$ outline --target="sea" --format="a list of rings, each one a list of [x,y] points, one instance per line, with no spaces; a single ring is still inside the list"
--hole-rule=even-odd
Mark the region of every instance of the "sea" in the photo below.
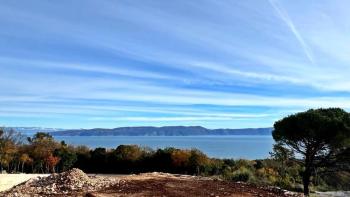
[[[101,147],[110,148],[115,148],[120,145],[138,145],[144,147],[149,147],[153,149],[172,147],[183,149],[189,149],[194,148],[198,149],[210,157],[217,158],[248,159],[263,159],[269,157],[269,152],[271,152],[274,141],[272,137],[267,135],[234,135],[230,136],[55,136],[54,138],[60,141],[64,140],[67,144],[78,145],[85,145],[91,148]]]

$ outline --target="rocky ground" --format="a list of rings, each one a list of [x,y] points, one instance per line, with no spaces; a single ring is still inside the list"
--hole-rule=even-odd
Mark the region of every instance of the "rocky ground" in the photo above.
[[[97,191],[106,188],[110,187],[118,183],[118,181],[116,178],[102,177],[91,177],[87,176],[84,172],[78,169],[74,169],[58,174],[52,174],[46,177],[38,177],[32,178],[27,181],[16,186],[4,192],[0,193],[0,196],[4,195],[10,197],[19,196],[17,197],[48,196],[85,196],[85,193],[89,191]]]
[[[117,196],[115,197],[130,196],[134,197],[149,196],[185,197],[192,196],[197,197],[208,196],[212,197],[221,196],[241,197],[256,196],[286,197],[293,196],[299,196],[286,191],[271,187],[257,187],[247,184],[230,182],[209,178],[184,175],[176,175],[164,173],[148,173],[136,175],[121,176],[117,177],[113,176],[89,176],[77,168],[72,170],[58,174],[53,174],[47,177],[43,177],[33,178],[4,192],[0,193],[0,196],[16,197],[49,196],[76,196],[99,197],[108,197]]]

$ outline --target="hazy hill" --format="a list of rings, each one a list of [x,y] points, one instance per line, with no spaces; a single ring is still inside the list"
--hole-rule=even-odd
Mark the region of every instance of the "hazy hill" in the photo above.
[[[57,131],[62,131],[65,129],[55,128],[51,128],[35,127],[6,127],[4,128],[14,129],[14,130],[19,132],[25,135],[31,136],[32,135],[33,135],[38,132],[45,132],[49,133]]]
[[[96,128],[94,129],[80,129],[72,130],[56,131],[51,133],[52,135],[57,136],[181,136],[204,135],[271,135],[272,128],[256,128],[234,129],[208,129],[203,127],[197,126],[176,126],[154,127],[150,127],[122,127],[111,129]]]

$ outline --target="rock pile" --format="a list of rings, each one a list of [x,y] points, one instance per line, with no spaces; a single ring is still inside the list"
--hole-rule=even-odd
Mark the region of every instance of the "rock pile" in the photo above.
[[[6,192],[6,196],[12,197],[13,196],[19,197],[34,196],[66,195],[76,195],[85,192],[96,191],[100,189],[109,187],[117,183],[117,181],[109,178],[89,177],[84,172],[79,169],[74,168],[70,170],[59,174],[53,174],[47,177],[41,177],[33,178],[21,184],[16,186],[10,190]]]

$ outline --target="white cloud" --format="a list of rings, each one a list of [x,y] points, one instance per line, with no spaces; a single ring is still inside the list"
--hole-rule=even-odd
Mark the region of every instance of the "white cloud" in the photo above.
[[[314,57],[313,57],[311,49],[308,46],[299,32],[296,28],[293,22],[286,11],[283,8],[277,1],[278,0],[269,0],[270,3],[275,10],[279,16],[285,23],[290,29],[293,34],[300,44],[310,62],[315,63]]]
[[[348,36],[350,24],[346,3],[342,2],[322,4],[313,2],[280,2],[276,0],[268,1],[240,1],[230,2],[204,1],[200,4],[187,2],[186,6],[181,6],[175,1],[171,7],[156,1],[148,4],[116,2],[102,2],[89,4],[76,16],[76,6],[57,5],[53,2],[47,2],[41,6],[8,4],[4,3],[0,6],[1,42],[7,44],[0,46],[2,57],[0,57],[0,112],[3,116],[50,116],[78,115],[95,116],[115,119],[122,118],[126,121],[143,121],[148,122],[165,121],[191,121],[228,120],[240,118],[249,120],[278,118],[289,110],[300,110],[319,107],[341,107],[349,109],[350,77],[349,57],[350,47]],[[243,107],[247,113],[232,113],[224,110],[233,106]],[[267,112],[248,111],[253,105],[272,109]],[[196,110],[193,105],[211,105],[218,106],[219,110],[201,108]],[[66,14],[62,15],[61,8],[66,8]],[[106,99],[112,103],[101,105]],[[339,3],[339,9],[330,9]],[[148,118],[147,113],[158,116]],[[122,106],[126,102],[130,106]]]

